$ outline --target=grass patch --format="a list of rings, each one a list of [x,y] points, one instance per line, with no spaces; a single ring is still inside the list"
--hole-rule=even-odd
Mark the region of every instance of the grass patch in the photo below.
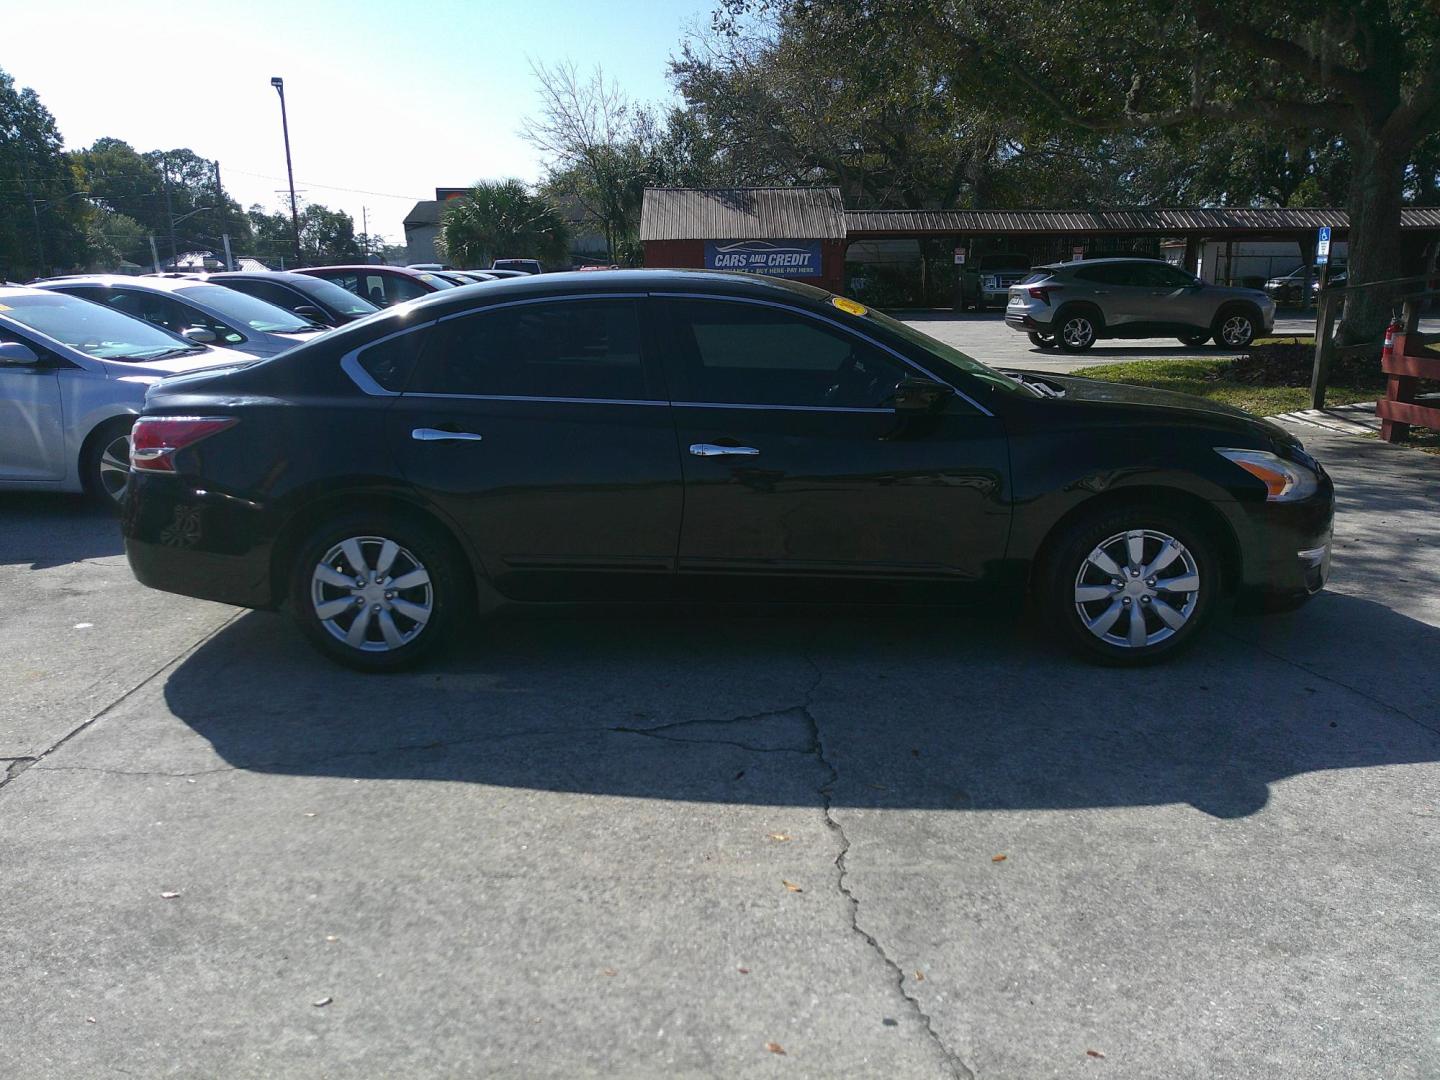
[[[1142,360],[1085,368],[1072,374],[1095,379],[1175,391],[1238,407],[1259,416],[1266,416],[1309,408],[1309,386],[1262,386],[1239,382],[1229,377],[1231,359],[1174,359],[1170,360]],[[1340,405],[1374,400],[1384,393],[1373,388],[1332,384],[1327,387],[1327,405]]]

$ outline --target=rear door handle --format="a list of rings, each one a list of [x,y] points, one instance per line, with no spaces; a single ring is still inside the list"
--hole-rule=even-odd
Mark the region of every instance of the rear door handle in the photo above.
[[[449,431],[432,428],[417,428],[412,430],[412,436],[414,440],[425,442],[434,441],[464,441],[477,442],[483,439],[482,435],[475,433],[459,431]]]
[[[725,456],[757,456],[760,452],[756,448],[744,446],[729,446],[706,443],[696,443],[689,446],[689,451],[692,455],[704,457]]]

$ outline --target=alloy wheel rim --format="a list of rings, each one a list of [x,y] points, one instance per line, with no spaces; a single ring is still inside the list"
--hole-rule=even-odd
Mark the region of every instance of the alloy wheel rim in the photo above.
[[[1221,334],[1228,345],[1238,346],[1247,344],[1253,335],[1251,323],[1247,318],[1240,316],[1233,316],[1224,323]]]
[[[1074,346],[1082,346],[1089,343],[1093,336],[1093,328],[1087,319],[1076,317],[1067,321],[1062,330],[1063,339],[1068,344]]]
[[[391,539],[375,536],[350,537],[332,546],[312,571],[311,602],[318,621],[332,637],[359,651],[377,653],[392,652],[414,641],[426,628],[434,612],[434,594],[429,572],[413,553]]]
[[[1083,561],[1075,577],[1073,600],[1081,622],[1091,634],[1108,644],[1129,650],[1157,645],[1182,630],[1196,611],[1202,584],[1195,557],[1176,537],[1154,529],[1132,529],[1114,535],[1098,543]]]
[[[99,477],[103,490],[115,502],[121,502],[129,485],[130,473],[129,446],[129,433],[111,440],[102,450],[99,463]]]

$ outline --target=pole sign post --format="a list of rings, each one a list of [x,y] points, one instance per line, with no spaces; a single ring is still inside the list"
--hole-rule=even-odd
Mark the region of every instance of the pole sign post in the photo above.
[[[1331,241],[1331,228],[1327,226],[1318,228],[1315,263],[1318,266],[1325,266],[1329,261]]]
[[[817,241],[775,241],[750,240],[746,241],[706,241],[705,246],[705,269],[740,271],[786,277],[817,278],[822,276],[821,242]]]

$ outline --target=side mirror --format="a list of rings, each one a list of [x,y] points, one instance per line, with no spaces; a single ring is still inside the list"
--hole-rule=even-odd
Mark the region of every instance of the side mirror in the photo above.
[[[308,304],[300,304],[292,309],[294,314],[310,321],[323,325],[328,325],[328,318],[318,307]]]
[[[213,331],[201,326],[186,327],[182,332],[182,336],[193,342],[201,344],[210,344],[215,342],[217,338]]]
[[[39,363],[39,356],[27,345],[20,342],[0,342],[0,365],[7,366],[32,366]]]
[[[954,393],[953,387],[921,377],[906,377],[896,385],[893,398],[893,406],[897,412],[910,413],[929,413],[939,411]]]

